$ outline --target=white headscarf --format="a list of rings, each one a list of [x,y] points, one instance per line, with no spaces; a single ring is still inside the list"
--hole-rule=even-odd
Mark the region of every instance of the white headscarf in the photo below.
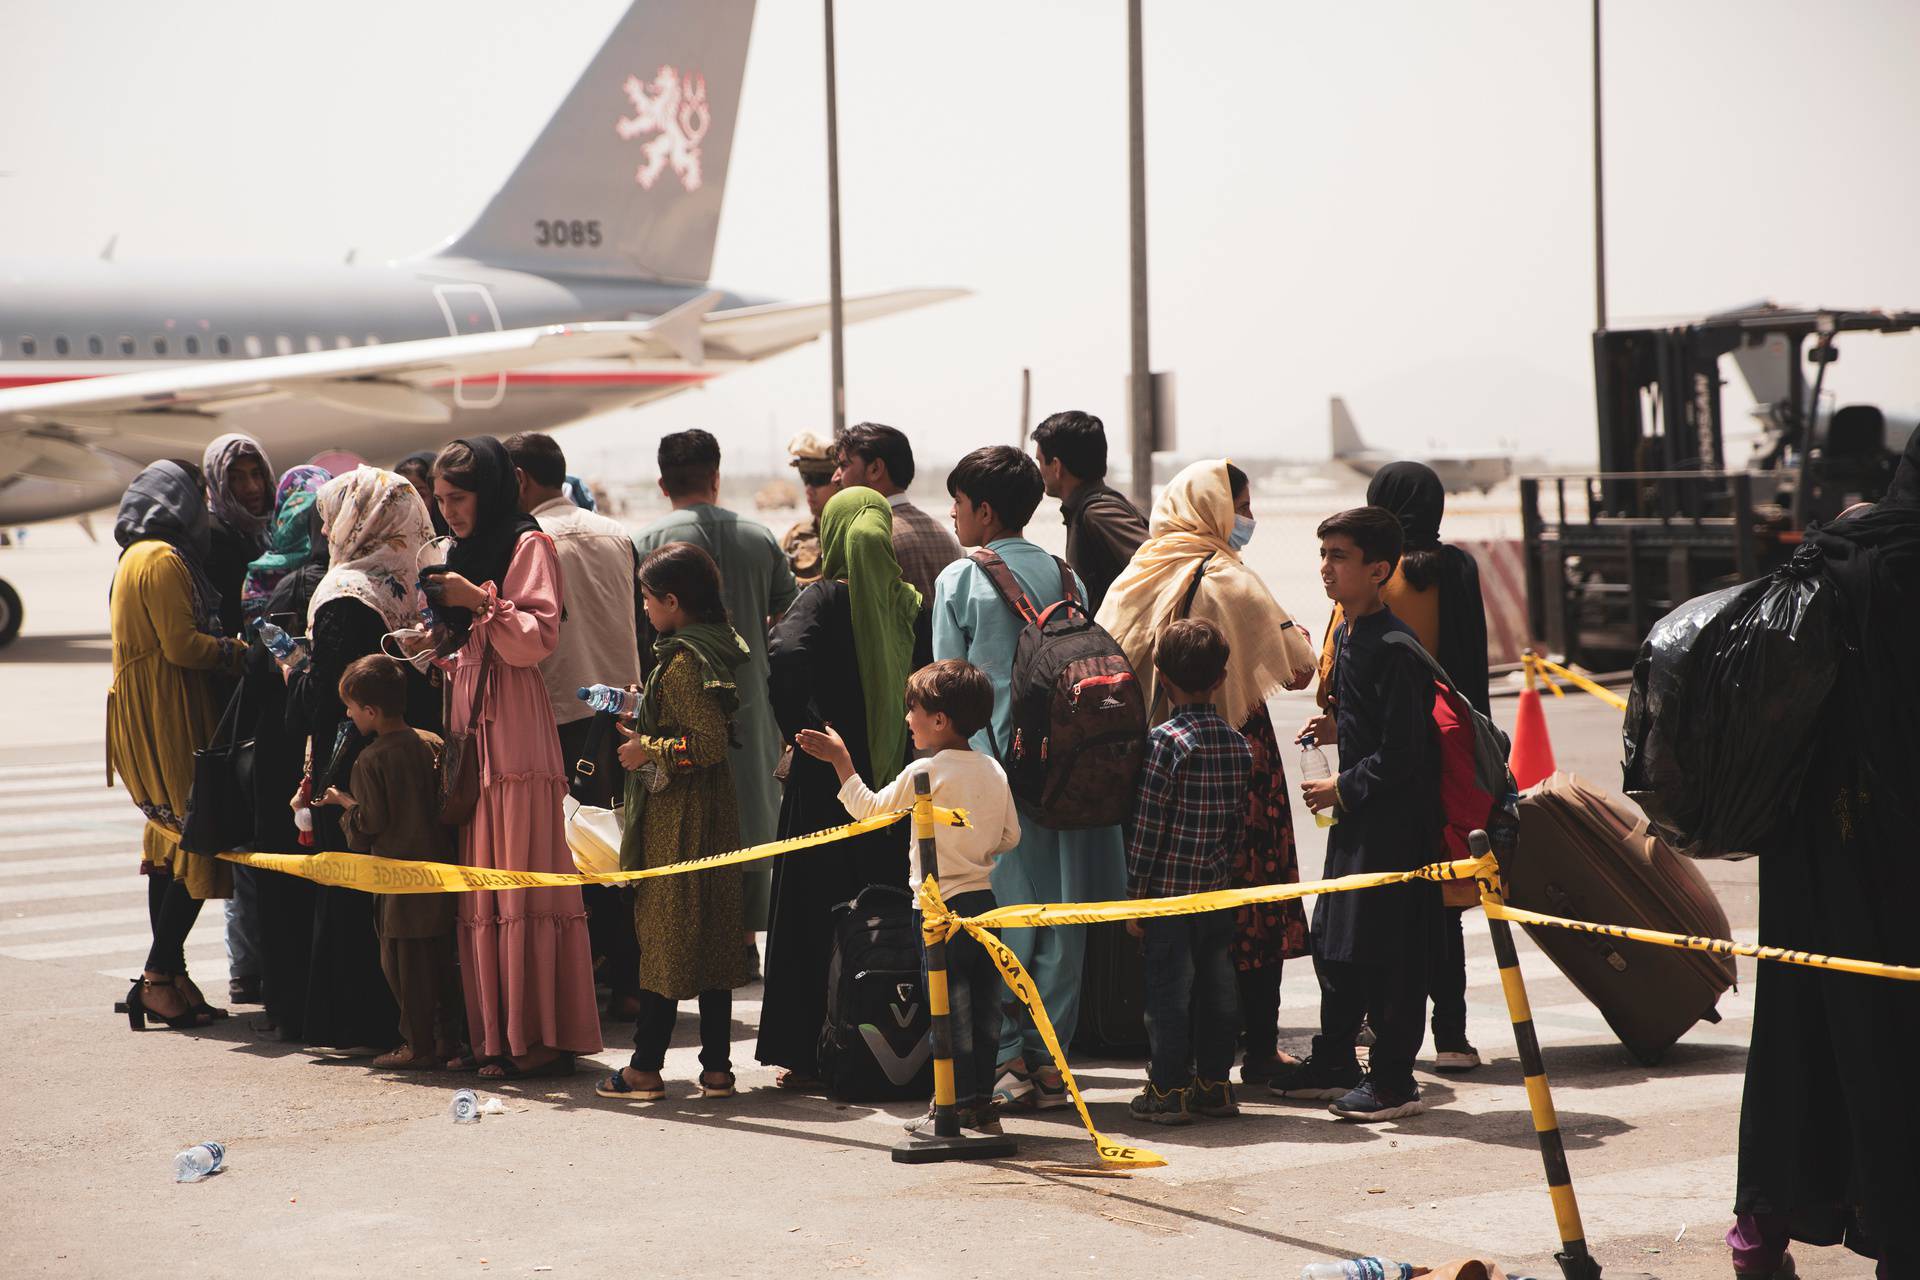
[[[1173,621],[1201,563],[1212,555],[1188,616],[1208,620],[1220,628],[1231,647],[1225,682],[1215,700],[1221,715],[1236,727],[1290,682],[1306,678],[1317,665],[1314,647],[1228,540],[1236,512],[1225,459],[1192,463],[1172,480],[1153,509],[1148,537],[1109,589],[1096,619],[1122,647],[1139,677],[1152,688],[1153,656],[1162,630]],[[1157,721],[1167,715],[1163,700],[1149,712]]]
[[[202,468],[207,486],[208,504],[212,512],[231,529],[252,539],[263,549],[273,515],[271,503],[265,512],[256,515],[234,499],[229,488],[229,476],[232,465],[237,459],[250,453],[258,459],[265,473],[265,492],[272,496],[276,480],[272,465],[260,443],[252,437],[242,433],[228,433],[215,438],[204,450]]]
[[[326,531],[331,558],[329,568],[311,598],[308,613],[309,630],[321,606],[342,597],[358,600],[380,613],[392,631],[417,622],[415,599],[418,551],[434,536],[427,510],[410,482],[394,472],[363,466],[328,481],[319,491],[316,504]]]

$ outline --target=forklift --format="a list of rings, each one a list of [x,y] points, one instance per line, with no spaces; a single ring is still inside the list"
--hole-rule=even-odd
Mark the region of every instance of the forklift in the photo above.
[[[1920,327],[1920,311],[1805,309],[1764,302],[1664,327],[1598,329],[1593,336],[1600,471],[1522,477],[1520,493],[1530,634],[1569,661],[1600,672],[1626,669],[1655,620],[1696,595],[1761,576],[1791,558],[1808,527],[1830,521],[1853,503],[1878,500],[1888,486],[1900,452],[1920,419],[1857,403],[1834,407],[1825,383],[1843,334],[1900,334]],[[1754,395],[1759,434],[1749,459],[1726,459],[1721,358],[1731,356]]]

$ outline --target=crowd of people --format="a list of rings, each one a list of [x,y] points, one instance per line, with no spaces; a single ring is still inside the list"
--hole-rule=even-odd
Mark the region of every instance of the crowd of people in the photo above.
[[[707,431],[680,431],[659,441],[659,487],[672,510],[636,533],[586,507],[558,443],[542,434],[462,439],[387,469],[275,471],[257,440],[223,435],[200,460],[155,462],[130,485],[118,516],[108,756],[142,810],[153,947],[125,1002],[132,1025],[202,1026],[223,1017],[185,971],[183,945],[205,899],[226,898],[231,1002],[264,1004],[261,1030],[295,1043],[366,1052],[378,1068],[475,1071],[489,1078],[567,1075],[602,1046],[601,1016],[634,1022],[632,1060],[596,1086],[610,1099],[655,1100],[679,1002],[698,1003],[702,1096],[733,1094],[732,992],[765,974],[755,1055],[784,1090],[819,1091],[835,909],[872,885],[913,886],[921,874],[903,822],[769,863],[603,886],[384,897],[229,863],[184,838],[198,751],[220,735],[252,745],[251,850],[286,853],[333,849],[525,871],[568,872],[567,800],[620,808],[623,869],[655,868],[904,808],[924,772],[938,804],[969,810],[974,825],[936,834],[943,893],[965,915],[1003,904],[1145,897],[1297,881],[1299,872],[1274,694],[1320,681],[1320,713],[1299,729],[1342,753],[1337,778],[1301,784],[1308,809],[1333,812],[1328,873],[1408,869],[1447,853],[1431,677],[1382,639],[1394,629],[1416,635],[1486,705],[1484,625],[1471,558],[1439,543],[1440,482],[1414,463],[1383,471],[1364,506],[1320,526],[1322,579],[1341,612],[1322,651],[1241,557],[1255,530],[1249,476],[1225,459],[1196,462],[1175,476],[1147,516],[1107,483],[1103,424],[1072,411],[1040,424],[1033,456],[1003,445],[973,450],[947,474],[947,522],[906,498],[917,471],[909,437],[879,423],[791,446],[811,517],[782,536],[722,505],[721,448]],[[1460,934],[1431,885],[1324,901],[1312,929],[1297,901],[1147,921],[1137,932],[1151,1066],[1133,1114],[1159,1124],[1233,1113],[1238,1083],[1333,1101],[1336,1114],[1367,1121],[1419,1109],[1412,1073],[1431,990],[1440,1066],[1468,1069]],[[1016,737],[1013,668],[1033,618],[1068,599],[1110,639],[1147,710],[1142,763],[1117,823],[1057,826],[1013,796],[1003,764]],[[1003,1111],[1067,1106],[1065,1086],[1027,1011],[1008,998],[984,949],[956,938],[949,975],[964,1125],[994,1131]],[[1080,1021],[1087,933],[1073,927],[1006,931],[1063,1041]],[[1280,973],[1286,960],[1312,954],[1322,986],[1321,1034],[1304,1061],[1279,1048]],[[1049,495],[1067,527],[1064,563],[1025,536]],[[596,684],[631,690],[621,716],[598,715],[577,693]],[[1375,1044],[1363,1077],[1354,1048],[1370,1034]]]

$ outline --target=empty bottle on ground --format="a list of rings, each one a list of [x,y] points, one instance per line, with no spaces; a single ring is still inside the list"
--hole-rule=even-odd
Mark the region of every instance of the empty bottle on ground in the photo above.
[[[220,1142],[206,1141],[197,1144],[179,1153],[174,1159],[174,1181],[181,1183],[196,1182],[209,1176],[223,1168],[224,1146]]]
[[[480,1108],[476,1093],[472,1090],[463,1088],[455,1092],[448,1112],[455,1123],[477,1123],[480,1119]]]
[[[1378,1257],[1369,1256],[1345,1261],[1326,1261],[1309,1264],[1302,1271],[1300,1280],[1411,1280],[1415,1270],[1411,1264],[1402,1262],[1388,1262]]]

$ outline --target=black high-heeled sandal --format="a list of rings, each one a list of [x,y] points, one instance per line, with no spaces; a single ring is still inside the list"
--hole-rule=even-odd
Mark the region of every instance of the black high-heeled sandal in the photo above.
[[[141,977],[134,980],[124,1003],[130,1029],[134,1031],[144,1031],[149,1017],[171,1029],[187,1029],[207,1026],[212,1021],[191,1005],[186,1012],[173,1016],[166,1016],[148,1008],[145,1002],[144,993],[146,989],[175,986],[174,981],[154,982]]]
[[[204,994],[187,974],[183,972],[175,977],[175,986],[181,989],[196,1013],[203,1015],[211,1021],[223,1020],[231,1016],[229,1009],[213,1006],[206,1000]]]

